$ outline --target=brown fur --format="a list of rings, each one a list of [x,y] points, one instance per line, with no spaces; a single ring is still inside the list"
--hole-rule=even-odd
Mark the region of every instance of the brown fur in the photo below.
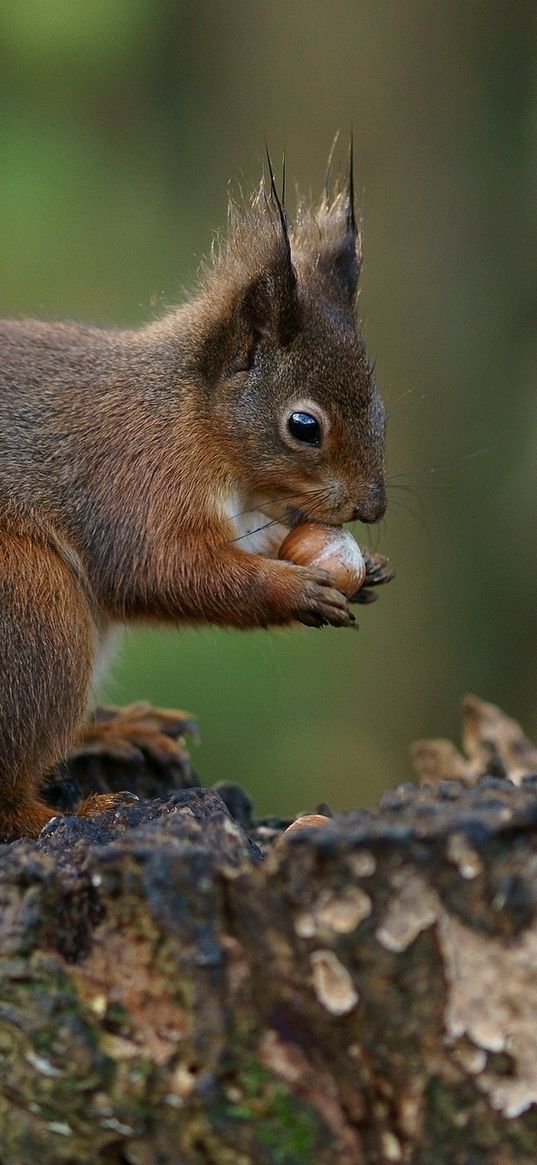
[[[260,194],[245,212],[231,211],[228,238],[204,269],[198,292],[182,307],[140,330],[103,330],[71,323],[0,322],[0,837],[37,833],[51,813],[37,798],[44,772],[67,753],[83,720],[99,648],[112,625],[135,619],[231,625],[242,628],[290,623],[349,625],[348,603],[324,574],[270,558],[284,528],[308,517],[337,524],[350,519],[358,508],[364,520],[377,520],[385,508],[383,476],[384,417],[354,313],[360,249],[346,195],[340,194],[314,214],[302,209],[288,239],[280,207]],[[312,402],[331,425],[321,450],[286,441],[286,417],[302,402]],[[232,519],[248,509],[274,524],[274,545],[250,554]]]

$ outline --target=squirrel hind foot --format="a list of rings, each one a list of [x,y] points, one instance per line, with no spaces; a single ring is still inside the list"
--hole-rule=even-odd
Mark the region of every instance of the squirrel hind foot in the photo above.
[[[139,801],[140,799],[137,795],[127,790],[116,793],[92,793],[82,802],[77,811],[77,816],[88,817],[110,810],[114,810]]]
[[[0,844],[13,842],[25,838],[37,838],[43,829],[53,818],[66,816],[60,810],[46,805],[36,798],[19,803],[16,808],[1,811],[0,820]],[[140,800],[136,795],[128,791],[113,794],[92,794],[83,801],[77,812],[77,816],[87,817],[102,813],[108,810],[119,808]]]

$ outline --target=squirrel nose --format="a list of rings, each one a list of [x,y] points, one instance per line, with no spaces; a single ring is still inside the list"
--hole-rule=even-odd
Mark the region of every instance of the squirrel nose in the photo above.
[[[384,487],[379,487],[370,490],[355,508],[353,512],[353,519],[357,519],[364,523],[374,523],[380,520],[385,512],[387,502]]]

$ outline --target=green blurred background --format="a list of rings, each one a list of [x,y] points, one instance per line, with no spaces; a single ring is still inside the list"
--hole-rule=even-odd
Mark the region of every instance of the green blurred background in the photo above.
[[[363,530],[363,540],[391,555],[398,577],[376,606],[363,610],[359,635],[328,630],[246,634],[214,631],[130,633],[107,682],[105,696],[119,703],[139,698],[190,709],[199,718],[204,742],[193,758],[203,780],[238,779],[253,793],[259,811],[289,813],[326,798],[335,807],[373,803],[381,789],[409,776],[408,745],[417,736],[458,734],[460,696],[468,689],[502,704],[537,736],[535,495],[537,486],[535,389],[537,52],[534,3],[421,0],[300,0],[270,3],[253,0],[3,0],[0,7],[1,313],[137,325],[180,298],[226,216],[227,183],[257,184],[265,136],[276,157],[286,148],[288,172],[304,192],[320,193],[328,150],[335,130],[354,128],[357,180],[365,223],[366,260],[360,304],[364,328],[389,413],[390,507],[380,528]]]

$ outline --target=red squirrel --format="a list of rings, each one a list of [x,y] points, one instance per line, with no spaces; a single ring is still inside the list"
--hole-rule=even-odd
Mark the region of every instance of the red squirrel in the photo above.
[[[198,289],[184,305],[140,329],[104,329],[79,324],[20,321],[0,322],[0,840],[36,835],[55,812],[39,798],[43,779],[79,740],[96,675],[118,626],[136,621],[219,625],[250,628],[289,624],[348,626],[353,620],[348,601],[325,572],[277,559],[278,548],[290,528],[305,520],[338,525],[357,518],[374,523],[385,513],[384,411],[355,315],[362,246],[354,212],[351,169],[348,185],[313,210],[301,205],[292,227],[273,181],[243,209],[231,208],[228,235],[203,268]]]

